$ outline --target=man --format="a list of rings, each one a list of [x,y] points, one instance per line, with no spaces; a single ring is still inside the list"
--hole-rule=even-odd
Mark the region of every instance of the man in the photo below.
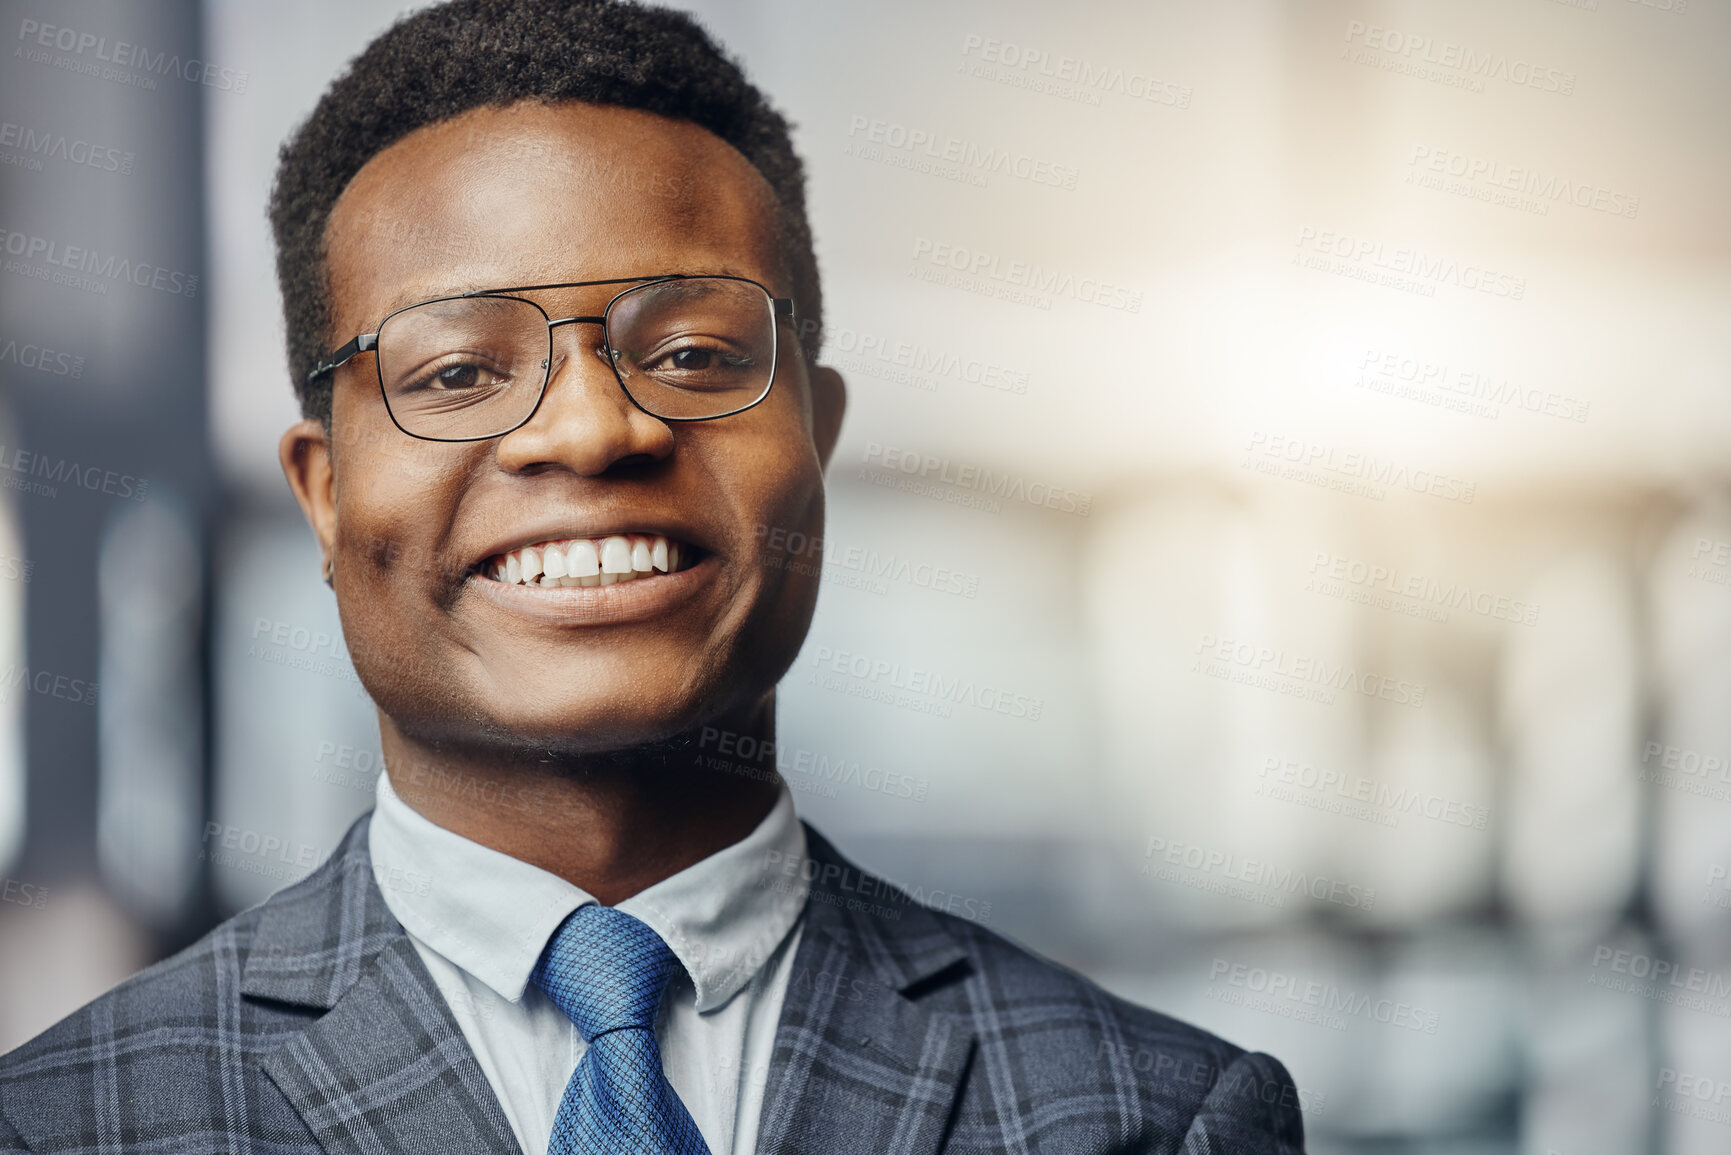
[[[774,688],[801,646],[817,596],[815,570],[778,544],[822,535],[824,465],[838,438],[845,396],[837,373],[817,365],[822,309],[797,160],[784,122],[697,27],[681,15],[595,0],[463,0],[407,17],[358,57],[285,149],[272,204],[293,374],[306,417],[282,438],[281,463],[321,546],[357,672],[378,707],[385,764],[376,805],[316,872],[78,1012],[0,1062],[0,1146],[29,1151],[480,1152],[1299,1152],[1296,1094],[1281,1064],[1125,1002],[967,922],[931,912],[862,873],[795,817],[788,788],[754,762],[715,754],[774,742]]]

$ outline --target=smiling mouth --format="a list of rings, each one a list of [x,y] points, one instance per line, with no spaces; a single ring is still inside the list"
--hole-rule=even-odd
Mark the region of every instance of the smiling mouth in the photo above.
[[[551,539],[489,557],[477,568],[480,576],[506,584],[543,588],[599,587],[651,578],[691,568],[702,558],[699,550],[661,535],[629,534],[597,538]]]

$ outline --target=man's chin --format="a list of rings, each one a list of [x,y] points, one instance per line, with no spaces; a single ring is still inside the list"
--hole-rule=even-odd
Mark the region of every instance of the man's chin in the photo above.
[[[476,711],[465,725],[453,726],[451,716],[393,718],[394,727],[402,736],[442,757],[458,756],[485,764],[584,762],[599,763],[615,758],[643,760],[666,756],[693,746],[704,723],[689,720],[702,715],[693,710],[622,713],[618,707],[621,697],[613,696],[530,713]]]

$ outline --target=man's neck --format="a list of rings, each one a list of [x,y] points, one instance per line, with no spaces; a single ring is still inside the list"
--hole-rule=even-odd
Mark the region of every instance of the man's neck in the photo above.
[[[457,752],[404,735],[381,714],[381,740],[392,788],[411,808],[441,827],[566,879],[611,906],[746,837],[771,810],[779,793],[772,765],[732,758],[746,774],[714,769],[700,736],[637,750],[558,762],[518,755]],[[773,740],[773,706],[766,703],[728,731],[738,738],[749,736],[760,750]],[[713,735],[727,723],[704,730]]]

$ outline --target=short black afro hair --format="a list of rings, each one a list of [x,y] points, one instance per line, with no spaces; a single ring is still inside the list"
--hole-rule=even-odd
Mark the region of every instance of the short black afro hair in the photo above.
[[[455,0],[406,15],[371,43],[332,84],[306,121],[283,146],[269,208],[285,314],[289,368],[303,415],[330,423],[331,375],[309,384],[306,376],[342,335],[333,334],[323,239],[330,212],[353,177],[373,156],[416,130],[477,108],[534,100],[568,100],[638,109],[697,124],[737,149],[766,179],[778,201],[780,243],[800,321],[800,341],[808,360],[815,362],[821,341],[822,298],[805,203],[803,166],[792,146],[788,123],[699,24],[683,13],[624,0]]]

